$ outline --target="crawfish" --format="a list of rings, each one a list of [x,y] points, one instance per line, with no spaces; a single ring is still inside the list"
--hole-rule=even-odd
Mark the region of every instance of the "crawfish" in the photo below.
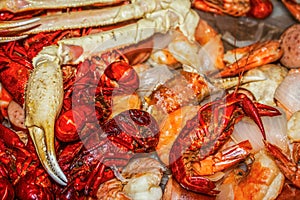
[[[97,123],[104,124],[112,113],[112,100],[115,95],[130,95],[139,87],[139,79],[137,74],[133,68],[128,64],[123,55],[119,54],[114,54],[110,56],[110,61],[103,55],[98,61],[102,58],[105,66],[108,66],[101,73],[102,67],[91,61],[86,60],[78,66],[76,75],[71,86],[65,94],[65,99],[64,103],[68,102],[63,111],[58,118],[55,125],[55,135],[60,141],[67,142],[71,142],[88,136],[93,130],[97,129]],[[110,65],[106,63],[111,62]]]
[[[14,199],[14,197],[21,199],[54,199],[52,192],[52,184],[46,172],[41,165],[37,156],[34,149],[33,144],[31,140],[28,141],[27,146],[23,143],[15,132],[1,124],[0,125],[0,132],[1,136],[0,143],[0,179],[1,191],[0,195],[1,199]],[[2,190],[3,188],[5,192]]]
[[[253,17],[259,19],[263,19],[268,17],[272,13],[273,9],[273,5],[271,1],[269,0],[251,0],[250,2],[251,8],[248,14]]]
[[[73,198],[78,198],[81,196],[89,195],[94,196],[100,184],[114,177],[114,173],[110,170],[112,166],[121,167],[126,165],[131,157],[132,157],[137,153],[152,152],[157,144],[159,136],[159,129],[156,121],[150,114],[144,111],[136,109],[130,109],[119,114],[102,125],[100,129],[92,133],[85,139],[70,146],[67,146],[61,150],[58,157],[58,161],[63,170],[67,175],[69,181],[67,187],[61,189],[62,195],[66,195],[70,193],[70,191],[75,191],[79,196]]]
[[[174,143],[171,150],[170,157],[170,163],[172,174],[182,187],[195,192],[211,195],[216,195],[219,191],[215,190],[216,184],[204,175],[212,175],[216,172],[221,171],[234,165],[245,159],[249,155],[252,148],[250,143],[247,141],[242,142],[220,152],[217,151],[226,143],[233,131],[234,125],[245,116],[250,117],[258,126],[265,139],[265,132],[260,116],[275,116],[281,114],[278,110],[272,107],[254,102],[245,94],[236,91],[228,94],[224,98],[215,100],[204,105],[198,110],[198,114],[193,118],[187,122],[185,126]]]
[[[4,86],[12,96],[16,102],[23,106],[24,100],[25,87],[31,71],[29,70],[33,68],[29,60],[30,59],[26,59],[26,50],[22,47],[16,42],[13,42],[0,46],[0,80]]]

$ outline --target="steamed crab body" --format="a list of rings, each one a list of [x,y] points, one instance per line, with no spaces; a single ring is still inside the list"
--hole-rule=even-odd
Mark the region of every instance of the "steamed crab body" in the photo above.
[[[62,185],[66,185],[67,181],[66,177],[59,166],[56,159],[54,147],[54,126],[56,118],[60,111],[62,106],[63,91],[62,74],[59,67],[64,64],[77,64],[95,54],[99,54],[112,49],[119,48],[134,44],[151,37],[156,33],[165,33],[171,29],[178,29],[192,41],[194,38],[194,32],[199,20],[197,13],[190,8],[191,4],[189,0],[177,0],[161,1],[157,0],[155,4],[162,6],[159,10],[149,13],[143,18],[136,23],[127,25],[123,27],[86,36],[79,38],[72,38],[59,41],[57,45],[45,47],[33,60],[34,69],[30,77],[25,95],[25,104],[26,116],[25,123],[34,142],[37,153],[44,167],[51,177],[58,183]]]

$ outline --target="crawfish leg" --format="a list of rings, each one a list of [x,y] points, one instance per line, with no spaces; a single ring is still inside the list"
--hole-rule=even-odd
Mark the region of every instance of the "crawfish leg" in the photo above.
[[[199,193],[201,193],[214,196],[218,194],[220,192],[216,190],[214,190],[216,186],[214,182],[202,176],[199,176],[191,174],[186,174],[189,172],[187,172],[183,162],[182,163],[183,158],[181,156],[178,160],[171,164],[171,167],[172,173],[175,179],[183,188]]]
[[[288,179],[296,186],[299,188],[300,188],[300,172],[298,164],[293,162],[293,161],[288,159],[282,152],[280,148],[266,141],[264,141],[266,147],[268,151],[275,159],[275,161],[279,168],[285,176]]]

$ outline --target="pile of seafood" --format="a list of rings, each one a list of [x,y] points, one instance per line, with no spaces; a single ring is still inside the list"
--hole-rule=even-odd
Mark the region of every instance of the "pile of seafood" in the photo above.
[[[274,7],[270,0],[251,0],[218,2],[207,0],[127,0],[51,1],[22,0],[18,1],[4,1],[0,4],[0,198],[5,200],[22,199],[107,199],[132,200],[149,199],[153,200],[186,199],[295,199],[300,193],[300,95],[300,25],[296,22],[282,31],[279,37],[243,45],[236,39],[232,44],[234,48],[225,48],[223,35],[200,16],[200,12],[208,12],[212,15],[265,19],[271,15]],[[292,0],[281,1],[295,18],[299,21],[298,4]]]

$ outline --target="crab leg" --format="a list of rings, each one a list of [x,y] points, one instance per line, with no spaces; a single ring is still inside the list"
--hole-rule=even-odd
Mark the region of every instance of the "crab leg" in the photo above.
[[[0,23],[0,34],[11,35],[17,33],[21,35],[25,35],[34,34],[41,32],[47,32],[60,30],[73,29],[87,27],[104,26],[126,21],[134,19],[139,19],[143,17],[147,13],[151,13],[162,9],[171,3],[169,2],[163,2],[160,0],[134,0],[133,3],[120,6],[105,8],[101,9],[87,10],[72,12],[53,14],[25,20],[21,20],[10,22],[4,22]]]
[[[22,39],[26,37],[27,37],[27,35],[11,36],[8,35],[16,35],[16,33],[25,31],[31,29],[38,26],[37,22],[40,20],[37,16],[36,18],[27,19],[23,20],[18,20],[12,21],[0,22],[0,43],[3,42],[7,42]]]
[[[93,35],[89,35],[81,38],[73,38],[59,41],[57,46],[53,45],[44,48],[33,60],[34,69],[29,79],[25,97],[25,103],[26,115],[25,124],[28,128],[35,145],[36,150],[43,165],[52,178],[60,184],[65,185],[67,181],[56,160],[54,146],[54,126],[56,117],[60,111],[62,103],[63,93],[62,72],[61,74],[60,65],[65,64],[76,64],[86,59],[95,54],[99,54],[112,49],[128,46],[149,38],[157,32],[164,33],[171,29],[179,28],[190,40],[194,39],[195,29],[199,21],[199,17],[196,12],[190,9],[190,0],[171,0],[166,4],[168,2],[157,1],[161,6],[164,2],[165,8],[148,14],[145,18],[140,20],[136,23],[112,30],[108,31],[104,31]]]
[[[37,18],[34,18],[22,20],[9,21],[3,22],[0,23],[0,28],[5,30],[6,29],[21,28],[19,27],[25,26],[29,26],[29,25],[39,21],[40,19],[36,17]]]
[[[33,34],[41,32],[51,31],[80,28],[87,27],[104,26],[118,23],[133,19],[139,19],[143,17],[146,13],[150,13],[162,9],[161,0],[137,0],[133,3],[115,7],[111,7],[102,9],[88,10],[73,12],[63,13],[45,16],[41,16],[39,21],[35,23],[40,25],[32,29],[25,32],[21,34]]]
[[[7,37],[3,36],[5,37],[0,36],[0,43],[2,43],[14,41],[26,38],[27,36],[28,35],[24,35],[20,36],[9,36]]]
[[[124,1],[126,0],[84,0],[86,1],[78,0],[52,0],[48,1],[34,0],[1,0],[0,5],[0,9],[3,10],[7,10],[14,13],[19,12],[30,10],[39,9],[53,9],[62,8],[73,7],[86,6],[95,4],[108,5],[115,3],[119,3]]]

